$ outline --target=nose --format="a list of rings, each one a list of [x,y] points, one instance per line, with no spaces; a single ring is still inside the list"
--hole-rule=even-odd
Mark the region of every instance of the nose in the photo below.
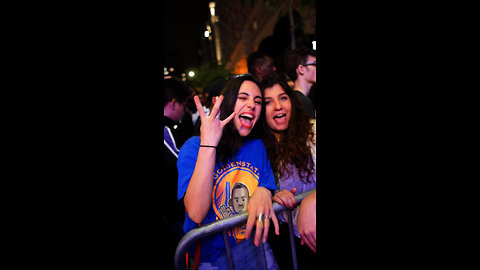
[[[249,101],[247,103],[247,107],[252,108],[254,109],[255,107],[255,103],[254,99],[249,99]]]
[[[281,105],[280,104],[277,100],[274,100],[273,103],[273,109],[277,111],[282,109]]]

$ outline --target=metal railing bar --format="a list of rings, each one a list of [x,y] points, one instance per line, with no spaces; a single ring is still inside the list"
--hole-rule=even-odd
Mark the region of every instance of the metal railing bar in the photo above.
[[[266,256],[265,252],[265,248],[263,242],[261,242],[258,248],[262,249],[260,250],[260,254],[261,260],[263,267],[263,269],[268,270]]]
[[[288,223],[289,231],[290,242],[292,254],[293,268],[294,270],[298,270],[298,265],[296,253],[296,249],[294,239],[295,236],[293,232],[293,226],[292,211],[288,210],[286,210],[288,219]]]
[[[177,246],[174,261],[176,270],[186,270],[186,265],[182,262],[188,247],[200,239],[223,231],[223,230],[238,226],[243,224],[247,222],[248,216],[248,212],[244,212],[214,222],[203,225],[197,228],[191,230],[186,234],[182,238]],[[311,193],[317,189],[315,189],[296,195],[295,198],[299,206],[302,200]],[[275,202],[273,204],[273,209],[275,213],[286,210],[287,208]]]
[[[235,270],[231,248],[227,233],[227,230],[224,230],[223,233],[223,238],[226,248],[227,256],[229,265],[229,269],[231,270]]]

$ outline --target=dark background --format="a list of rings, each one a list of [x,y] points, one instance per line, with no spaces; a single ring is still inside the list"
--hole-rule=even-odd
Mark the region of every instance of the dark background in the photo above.
[[[163,18],[163,32],[165,64],[167,67],[174,66],[177,70],[185,71],[187,68],[199,65],[200,61],[198,54],[198,50],[200,47],[200,39],[204,38],[205,24],[210,17],[210,13],[208,5],[210,1],[206,0],[200,0],[186,3],[181,1],[164,1]]]

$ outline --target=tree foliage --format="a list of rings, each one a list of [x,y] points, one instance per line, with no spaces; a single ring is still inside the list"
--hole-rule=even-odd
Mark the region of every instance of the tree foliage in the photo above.
[[[198,69],[194,78],[188,80],[190,84],[198,90],[202,91],[207,85],[216,79],[221,78],[227,78],[232,75],[232,70],[227,70],[224,65],[220,66],[215,63],[207,63],[201,65]]]

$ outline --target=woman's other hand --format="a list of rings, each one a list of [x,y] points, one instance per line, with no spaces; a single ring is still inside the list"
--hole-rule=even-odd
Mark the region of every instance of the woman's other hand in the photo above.
[[[297,204],[294,194],[296,193],[296,189],[295,187],[290,190],[283,190],[276,193],[273,197],[273,201],[274,201],[281,205],[290,209],[296,208]]]

